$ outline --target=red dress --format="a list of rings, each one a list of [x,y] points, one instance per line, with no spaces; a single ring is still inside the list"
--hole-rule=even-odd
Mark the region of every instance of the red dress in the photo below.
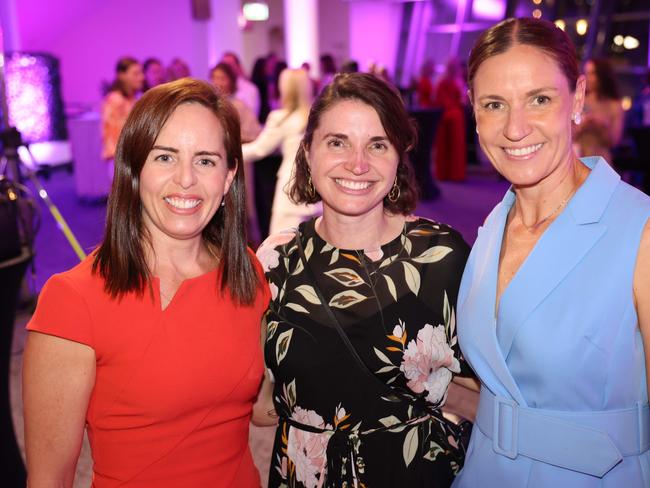
[[[417,105],[420,108],[434,108],[434,87],[432,82],[429,77],[422,76],[418,78],[416,87]]]
[[[461,181],[465,179],[467,159],[466,153],[467,149],[466,144],[464,110],[461,102],[462,98],[461,90],[454,80],[444,77],[438,84],[436,92],[436,105],[443,107],[443,113],[436,132],[435,170],[436,178],[442,181],[448,180],[455,181]]]
[[[93,488],[124,486],[138,488],[217,487],[258,488],[261,483],[248,446],[249,421],[264,369],[260,343],[260,323],[270,297],[267,285],[261,286],[253,306],[234,305],[228,293],[221,295],[217,283],[221,271],[217,270],[184,281],[165,310],[161,310],[158,278],[152,280],[153,295],[147,290],[141,298],[131,293],[119,301],[112,300],[104,292],[102,278],[91,274],[92,256],[72,269],[52,277],[42,290],[36,311],[27,328],[85,344],[93,348],[96,355],[96,382],[90,398],[86,420],[94,463]]]

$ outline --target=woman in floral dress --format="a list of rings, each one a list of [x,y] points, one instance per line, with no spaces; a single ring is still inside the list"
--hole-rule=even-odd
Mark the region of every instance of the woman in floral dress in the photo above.
[[[455,329],[455,306],[460,279],[469,250],[459,233],[444,224],[410,216],[417,202],[416,184],[406,154],[414,145],[415,132],[398,94],[384,82],[368,74],[341,74],[323,91],[310,111],[307,129],[296,159],[295,177],[289,192],[297,203],[323,202],[323,216],[268,238],[258,251],[273,295],[266,321],[265,357],[269,372],[258,401],[254,420],[279,416],[269,479],[269,487],[401,487],[448,487],[465,459],[457,426],[443,417],[440,410],[454,374],[469,374],[458,348]]]

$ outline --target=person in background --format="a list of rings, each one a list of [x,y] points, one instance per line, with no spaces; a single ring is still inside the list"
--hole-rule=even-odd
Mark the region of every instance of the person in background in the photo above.
[[[354,73],[359,72],[359,65],[357,61],[353,60],[347,60],[342,66],[340,72],[345,73]]]
[[[633,127],[650,127],[650,70],[648,70],[645,76],[644,84],[635,97],[631,108],[629,112],[629,124]]]
[[[318,84],[319,84],[317,79],[311,77],[311,66],[309,62],[303,62],[301,66],[301,70],[302,68],[307,74],[310,80],[312,87],[312,97],[313,97],[317,96],[318,92]]]
[[[244,143],[252,141],[257,137],[261,130],[261,126],[251,108],[241,100],[236,97],[238,79],[236,73],[230,65],[224,62],[219,62],[210,72],[210,80],[213,86],[234,105],[238,112],[240,117],[241,131],[241,138]]]
[[[277,173],[269,231],[271,235],[286,229],[297,227],[302,221],[320,214],[320,205],[306,205],[293,203],[286,192],[294,169],[294,161],[303,136],[312,99],[312,85],[307,73],[302,69],[297,70],[285,69],[280,76],[279,83],[281,99],[281,108],[271,112],[263,129],[258,138],[242,147],[244,162],[254,162],[266,157],[280,148],[283,158]]]
[[[440,409],[445,402],[448,385],[455,374],[468,374],[457,346],[455,330],[456,295],[469,249],[460,234],[446,225],[410,215],[417,203],[417,186],[407,154],[415,143],[416,133],[397,90],[368,73],[338,74],[317,98],[310,112],[304,137],[297,154],[295,176],[289,193],[297,204],[323,202],[323,216],[303,223],[295,230],[270,236],[258,250],[273,295],[266,321],[265,359],[269,372],[254,410],[265,415],[270,424],[278,419],[265,413],[275,411],[279,416],[269,478],[269,487],[321,487],[425,488],[449,486],[463,462],[464,452],[458,427],[443,416]]]
[[[143,91],[146,91],[165,82],[166,81],[165,70],[159,59],[155,58],[147,58],[143,64],[144,80]]]
[[[648,401],[650,354],[650,198],[620,180],[618,174],[600,157],[577,158],[572,145],[572,133],[585,103],[585,78],[579,74],[575,47],[566,33],[549,21],[534,18],[506,19],[480,35],[470,54],[468,81],[481,147],[497,171],[513,185],[482,225],[465,269],[458,300],[458,335],[461,349],[482,383],[479,406],[464,468],[454,482],[454,488],[498,487],[503,488],[613,488],[650,486],[650,412]]]
[[[581,118],[581,124],[577,124],[574,138],[578,148],[578,154],[582,156],[600,156],[612,164],[611,153],[612,148],[620,143],[623,134],[624,122],[624,113],[614,72],[609,61],[603,58],[597,58],[585,61],[584,70],[586,81],[586,94],[584,112]]]
[[[434,72],[434,65],[433,60],[429,59],[424,62],[420,70],[420,75],[415,81],[416,103],[417,107],[423,109],[433,108],[435,105],[434,99],[435,95],[434,85],[432,80]]]
[[[336,64],[332,55],[328,53],[321,55],[319,59],[320,63],[320,77],[319,87],[321,91],[332,81],[334,77],[337,72]]]
[[[266,67],[267,61],[266,57],[258,57],[255,61],[251,75],[251,81],[256,87],[260,95],[260,108],[257,114],[259,122],[263,124],[266,120],[270,111],[269,99],[268,82],[266,72]]]
[[[170,63],[167,69],[167,80],[172,81],[191,76],[191,73],[188,64],[182,59],[178,57],[174,57]]]
[[[231,66],[236,74],[236,84],[237,88],[234,94],[235,97],[243,102],[252,110],[255,115],[258,115],[260,110],[260,93],[256,85],[247,79],[243,70],[239,57],[233,52],[229,51],[223,54],[221,61]]]
[[[251,142],[258,136],[262,129],[253,111],[243,102],[235,97],[235,93],[237,88],[237,79],[236,74],[229,64],[222,62],[216,65],[210,72],[210,79],[212,84],[222,96],[226,97],[234,106],[239,114],[241,135],[241,139],[242,143]],[[247,204],[247,216],[248,236],[251,243],[257,245],[261,240],[258,219],[255,207],[254,192],[254,177],[251,171],[245,171],[245,176]]]
[[[123,57],[118,60],[115,69],[115,79],[111,86],[102,103],[101,110],[102,158],[108,162],[108,176],[113,179],[113,161],[115,157],[117,143],[122,129],[132,108],[135,103],[144,83],[144,76],[141,64],[134,57]]]
[[[274,70],[272,76],[272,81],[270,85],[271,89],[271,108],[275,110],[280,107],[281,99],[279,84],[279,78],[281,74],[288,66],[285,60],[280,60],[274,63]]]
[[[31,488],[72,487],[78,455],[86,427],[93,457],[93,486],[97,488],[120,486],[169,488],[186,487],[227,487],[258,488],[261,484],[248,445],[249,421],[264,369],[258,327],[270,298],[258,263],[247,247],[244,229],[245,201],[237,111],[206,82],[186,78],[150,89],[136,104],[123,129],[116,153],[116,175],[109,201],[104,239],[96,251],[73,269],[50,278],[42,290],[35,314],[29,322],[23,369],[23,390],[28,484]]]
[[[460,65],[458,60],[454,58],[447,62],[445,72],[436,85],[434,105],[443,109],[442,116],[436,131],[435,152],[435,174],[437,179],[441,181],[461,181],[465,180],[467,161],[467,146],[465,128],[465,112],[463,104],[464,94],[464,85],[460,76]]]

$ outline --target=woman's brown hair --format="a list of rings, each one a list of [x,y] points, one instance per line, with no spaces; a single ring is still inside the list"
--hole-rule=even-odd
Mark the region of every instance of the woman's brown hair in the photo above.
[[[414,173],[407,153],[414,148],[417,140],[417,131],[405,108],[403,101],[395,89],[379,78],[367,73],[342,73],[335,76],[334,80],[324,89],[313,104],[309,114],[305,133],[296,156],[293,179],[290,185],[289,194],[294,203],[316,203],[322,199],[308,184],[310,173],[307,156],[312,143],[314,132],[318,127],[322,115],[339,102],[347,100],[356,100],[373,108],[377,113],[390,142],[395,148],[399,157],[396,177],[400,193],[398,198],[393,202],[388,197],[384,197],[384,209],[391,213],[408,215],[414,211],[419,197],[419,190],[414,177]]]
[[[104,238],[95,255],[92,269],[105,280],[105,289],[114,299],[130,292],[143,293],[152,277],[145,258],[144,246],[149,244],[149,237],[142,218],[143,209],[139,189],[141,171],[160,131],[176,108],[181,104],[196,103],[208,108],[219,120],[224,130],[224,145],[226,150],[228,168],[236,168],[235,176],[229,191],[224,197],[225,206],[221,206],[202,232],[204,243],[217,253],[221,261],[221,291],[229,290],[232,299],[241,304],[252,304],[259,284],[259,279],[247,249],[245,188],[242,159],[239,120],[236,109],[209,84],[199,80],[184,78],[173,82],[157,86],[146,92],[133,108],[120,134],[115,157],[115,174],[108,204]]]
[[[483,62],[492,57],[506,52],[515,45],[526,45],[534,47],[542,51],[548,55],[555,61],[567,80],[570,91],[574,92],[580,74],[575,46],[565,32],[551,22],[542,19],[528,18],[509,18],[484,31],[479,37],[471,51],[468,62],[468,85],[471,97],[473,89],[473,83],[476,73]]]

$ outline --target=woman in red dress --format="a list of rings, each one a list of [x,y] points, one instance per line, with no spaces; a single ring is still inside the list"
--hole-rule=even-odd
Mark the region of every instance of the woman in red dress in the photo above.
[[[438,180],[462,181],[465,179],[467,159],[466,155],[465,118],[463,104],[464,93],[461,79],[459,78],[460,68],[457,60],[452,59],[448,63],[445,73],[437,85],[436,90],[435,105],[444,109],[436,134],[435,153],[435,173]]]
[[[270,294],[261,277],[261,269],[246,246],[244,176],[239,165],[242,160],[239,123],[236,110],[207,83],[187,78],[153,88],[137,102],[123,129],[116,151],[116,173],[109,202],[104,241],[92,255],[70,271],[53,276],[44,287],[31,322],[24,357],[24,396],[27,467],[30,487],[72,487],[85,426],[93,452],[93,487],[224,487],[259,488],[259,478],[248,447],[249,421],[264,369],[259,342],[260,322]]]

